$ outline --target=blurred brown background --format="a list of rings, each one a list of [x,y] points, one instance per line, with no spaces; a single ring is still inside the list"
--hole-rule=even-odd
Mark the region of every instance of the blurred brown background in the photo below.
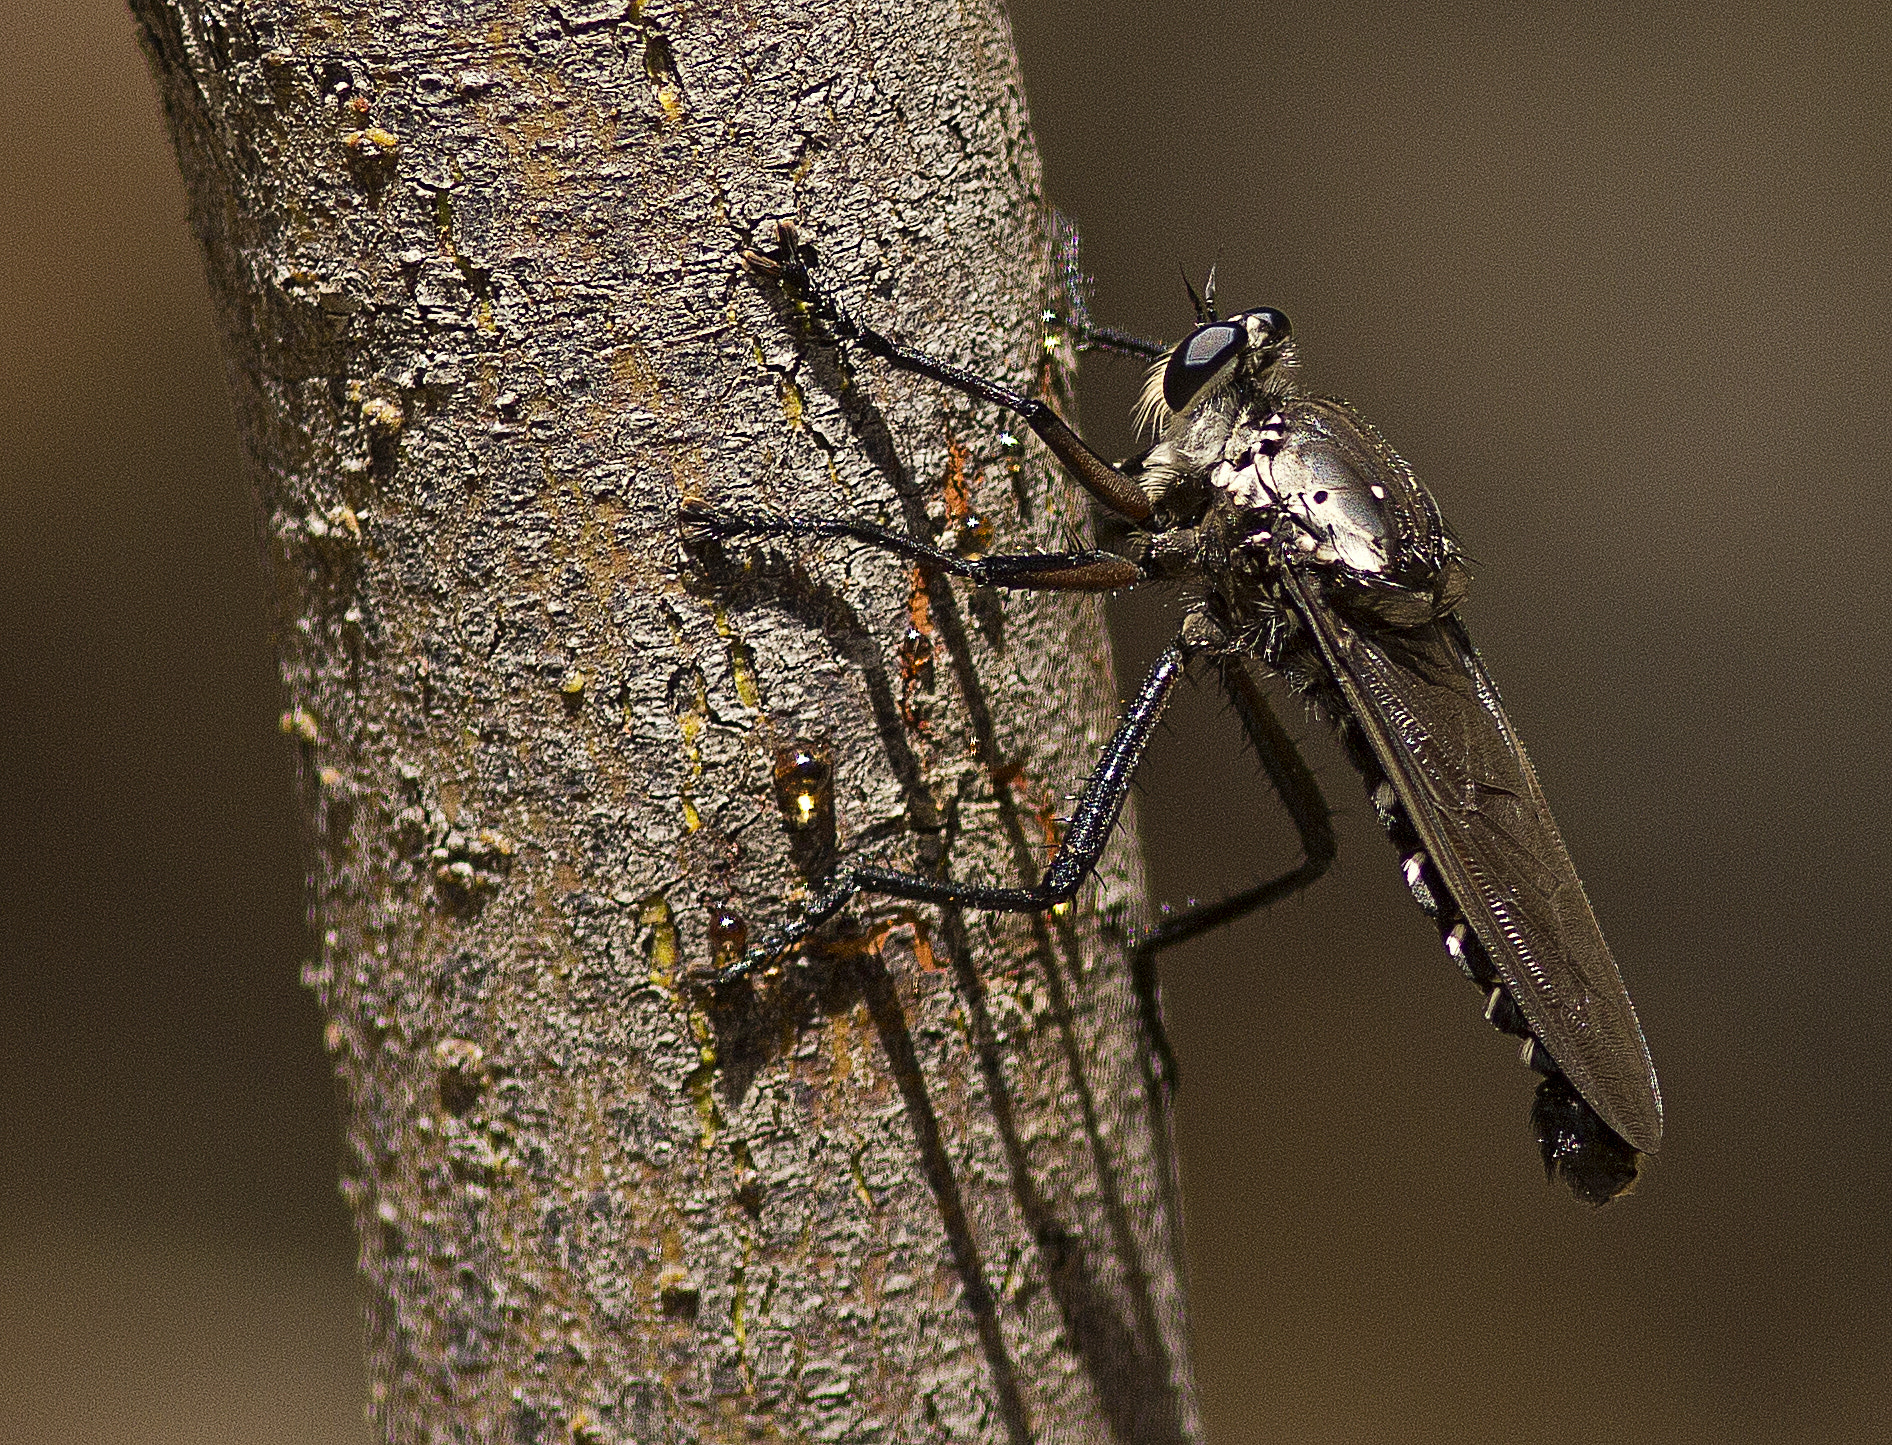
[[[1469,616],[1531,747],[1643,1015],[1670,1109],[1668,1147],[1634,1198],[1594,1215],[1543,1185],[1525,1123],[1531,1083],[1402,891],[1351,775],[1311,722],[1312,754],[1342,814],[1343,863],[1310,897],[1171,959],[1166,996],[1186,1079],[1180,1103],[1201,1385],[1214,1442],[1595,1439],[1660,1442],[1892,1441],[1892,1255],[1887,1218],[1892,989],[1883,966],[1887,859],[1887,172],[1892,50],[1879,8],[1249,6],[1017,0],[1015,17],[1052,196],[1083,221],[1100,317],[1162,335],[1187,322],[1177,263],[1198,276],[1218,254],[1227,305],[1279,304],[1294,318],[1313,386],[1359,400],[1429,481],[1482,569]],[[337,1125],[315,1008],[294,981],[305,952],[297,836],[250,516],[180,189],[128,18],[116,0],[16,0],[0,84],[0,247],[0,1141],[0,1434],[18,1442],[361,1441],[352,1244],[334,1189]],[[1188,699],[1148,770],[1141,808],[1159,893],[1213,896],[1291,858],[1293,837],[1207,694]],[[1135,367],[1098,359],[1086,377],[1086,419],[1106,450],[1127,450]],[[1123,609],[1125,678],[1159,645],[1162,603]]]

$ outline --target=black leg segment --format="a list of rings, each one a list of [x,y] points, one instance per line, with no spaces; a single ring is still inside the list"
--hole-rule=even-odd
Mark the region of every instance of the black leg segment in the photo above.
[[[1099,351],[1151,360],[1165,356],[1170,348],[1167,343],[1151,340],[1111,327],[1100,325],[1092,319],[1089,308],[1089,280],[1079,264],[1079,238],[1076,224],[1060,213],[1054,213],[1054,232],[1057,239],[1058,259],[1065,295],[1064,321],[1078,352]]]
[[[899,343],[856,321],[812,278],[813,253],[788,222],[780,222],[776,228],[778,244],[769,255],[745,250],[742,262],[752,273],[778,280],[840,339],[853,341],[897,369],[915,373],[1006,408],[1024,420],[1085,488],[1117,514],[1142,523],[1153,515],[1152,504],[1136,483],[1097,454],[1044,401],[1022,395],[1003,385]]]
[[[843,538],[858,541],[982,585],[1021,590],[1113,591],[1150,579],[1148,573],[1132,560],[1108,551],[1032,554],[996,554],[968,559],[874,523],[838,518],[817,518],[716,512],[698,503],[686,503],[679,517],[686,534],[718,538],[751,537]]]
[[[1164,1081],[1172,1090],[1180,1076],[1161,1019],[1156,957],[1162,951],[1280,901],[1311,885],[1329,869],[1337,852],[1330,811],[1319,785],[1242,659],[1230,656],[1217,659],[1218,677],[1257,756],[1297,828],[1304,856],[1299,866],[1214,903],[1193,907],[1167,917],[1138,942],[1132,958],[1133,984],[1146,1031]]]
[[[709,979],[712,987],[729,983],[784,954],[845,907],[858,892],[869,892],[919,902],[1009,912],[1045,912],[1072,897],[1100,860],[1120,814],[1137,767],[1187,662],[1181,641],[1171,643],[1152,668],[1108,744],[1083,793],[1058,850],[1036,887],[1005,887],[971,884],[861,864],[830,876],[800,918]]]
[[[1218,677],[1242,724],[1245,733],[1297,829],[1304,854],[1302,863],[1292,870],[1212,904],[1192,908],[1167,918],[1139,943],[1139,953],[1153,955],[1280,900],[1312,884],[1330,868],[1337,851],[1330,810],[1314,776],[1240,657],[1218,658]]]
[[[1086,316],[1071,318],[1069,323],[1075,346],[1081,352],[1100,351],[1147,360],[1160,359],[1171,349],[1167,344],[1145,338],[1111,327],[1096,324]]]

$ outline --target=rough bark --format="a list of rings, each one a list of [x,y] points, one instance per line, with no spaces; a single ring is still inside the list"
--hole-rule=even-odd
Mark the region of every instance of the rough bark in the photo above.
[[[1047,216],[1005,18],[987,0],[694,6],[670,0],[136,0],[205,250],[268,554],[291,732],[300,740],[321,958],[310,969],[348,1100],[349,1178],[369,1302],[373,1412],[387,1440],[627,1441],[757,1438],[1190,1441],[1196,1438],[1168,1148],[1127,986],[1123,941],[1141,906],[1138,861],[1123,842],[1066,917],[958,917],[866,900],[801,964],[720,1005],[687,984],[740,918],[757,933],[788,914],[836,849],[975,879],[1030,877],[1111,721],[1113,682],[1095,600],[975,594],[852,546],[778,547],[689,563],[675,533],[680,500],[870,515],[925,533],[983,514],[1007,550],[1063,543],[1085,509],[1037,446],[1004,442],[1001,415],[826,347],[733,262],[744,226],[797,214],[819,240],[830,279],[864,317],[1028,389],[1062,385],[1042,318],[1050,277]],[[834,843],[788,829],[771,786],[777,749],[799,738],[833,753]]]

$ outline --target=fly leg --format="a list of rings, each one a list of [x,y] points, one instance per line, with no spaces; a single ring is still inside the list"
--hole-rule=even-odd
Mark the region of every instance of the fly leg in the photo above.
[[[837,338],[854,342],[897,369],[921,375],[1007,409],[1029,425],[1078,482],[1109,509],[1135,522],[1146,522],[1153,514],[1150,500],[1131,478],[1103,459],[1044,402],[892,340],[872,328],[858,323],[812,276],[815,253],[788,221],[776,223],[776,245],[766,253],[745,249],[742,264],[751,274],[777,281]]]
[[[1093,871],[1112,835],[1136,769],[1175,686],[1185,670],[1187,655],[1180,639],[1169,646],[1150,671],[1106,747],[1078,803],[1061,844],[1038,883],[1031,887],[1004,887],[965,883],[862,864],[837,871],[825,881],[798,919],[707,980],[712,988],[732,982],[785,954],[864,891],[918,902],[1008,912],[1046,912],[1071,898]]]
[[[1063,553],[995,554],[969,559],[876,524],[842,518],[818,518],[715,512],[699,503],[686,503],[680,515],[685,535],[721,539],[739,537],[784,537],[845,538],[861,542],[982,585],[1023,590],[1112,591],[1149,580],[1152,574],[1133,560],[1112,552],[1092,550]]]
[[[1085,311],[1067,318],[1067,325],[1072,334],[1075,349],[1080,352],[1101,351],[1148,360],[1164,357],[1171,348],[1166,344],[1094,322]]]
[[[1319,785],[1241,658],[1226,655],[1217,660],[1219,681],[1234,707],[1249,742],[1297,828],[1304,860],[1291,870],[1211,904],[1196,906],[1166,917],[1137,943],[1132,959],[1132,977],[1139,1008],[1164,1083],[1172,1093],[1180,1078],[1162,1021],[1155,957],[1162,951],[1280,901],[1311,885],[1329,868],[1337,852],[1330,811]]]
[[[1099,351],[1151,360],[1165,356],[1169,349],[1166,343],[1151,340],[1094,322],[1089,311],[1089,278],[1079,265],[1079,236],[1075,222],[1061,213],[1054,212],[1053,219],[1058,251],[1058,268],[1061,274],[1065,296],[1064,314],[1060,318],[1071,335],[1074,347],[1078,352]]]

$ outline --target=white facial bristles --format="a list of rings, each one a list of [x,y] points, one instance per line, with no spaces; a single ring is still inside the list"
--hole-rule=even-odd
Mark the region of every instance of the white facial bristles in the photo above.
[[[1164,381],[1170,357],[1175,349],[1171,348],[1155,361],[1148,370],[1139,399],[1133,411],[1133,425],[1139,433],[1146,433],[1153,437],[1162,435],[1175,418],[1164,398]]]

